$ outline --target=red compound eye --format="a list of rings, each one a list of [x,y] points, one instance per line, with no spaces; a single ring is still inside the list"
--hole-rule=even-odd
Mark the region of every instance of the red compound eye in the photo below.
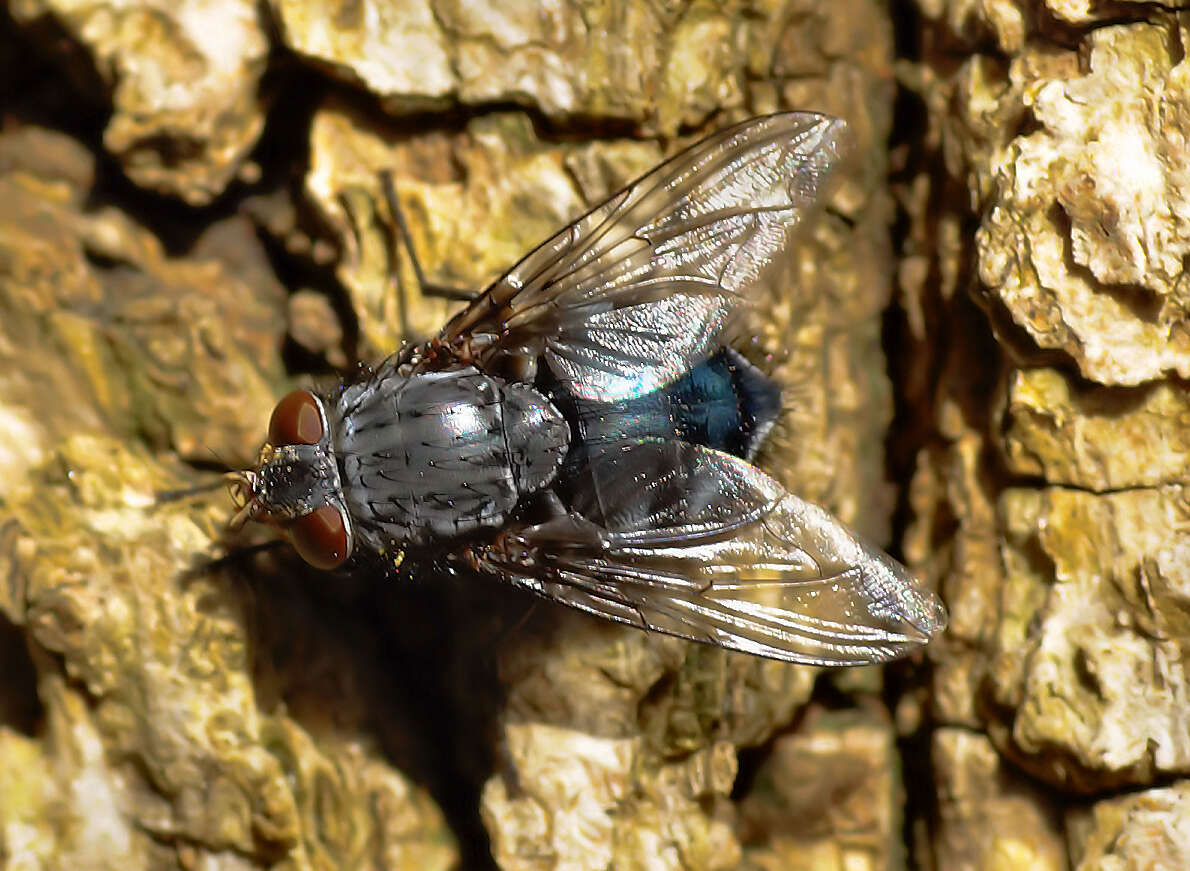
[[[272,414],[269,425],[268,436],[269,443],[275,446],[306,444],[313,445],[321,441],[323,434],[323,426],[316,399],[308,390],[298,390],[290,393],[279,401]]]
[[[324,505],[318,509],[298,518],[289,526],[288,531],[292,544],[302,559],[315,568],[325,570],[337,568],[346,560],[349,554],[348,533],[340,510],[331,505]]]

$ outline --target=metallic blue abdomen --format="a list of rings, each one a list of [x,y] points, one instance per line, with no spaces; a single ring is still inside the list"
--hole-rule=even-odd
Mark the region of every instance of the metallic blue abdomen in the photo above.
[[[558,387],[551,390],[551,398],[570,424],[572,450],[567,466],[581,462],[586,449],[616,441],[655,438],[676,439],[726,452],[745,459],[754,454],[780,410],[780,390],[773,382],[735,351],[724,348],[681,378],[661,389],[637,398],[608,403],[577,399]]]

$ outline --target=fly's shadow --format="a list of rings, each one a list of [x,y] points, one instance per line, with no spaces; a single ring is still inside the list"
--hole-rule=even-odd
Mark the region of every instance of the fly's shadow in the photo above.
[[[428,562],[395,567],[363,552],[337,572],[323,572],[307,566],[280,537],[261,540],[249,530],[227,530],[220,555],[200,557],[177,579],[184,586],[207,583],[241,616],[249,651],[249,666],[258,707],[266,713],[283,713],[317,741],[320,736],[350,736],[372,741],[394,768],[427,790],[438,804],[459,841],[462,868],[495,868],[479,813],[479,797],[488,778],[502,776],[516,789],[500,726],[505,703],[499,664],[508,654],[522,661],[551,622],[532,596],[462,571],[447,572]],[[193,494],[192,490],[160,494],[170,500]]]

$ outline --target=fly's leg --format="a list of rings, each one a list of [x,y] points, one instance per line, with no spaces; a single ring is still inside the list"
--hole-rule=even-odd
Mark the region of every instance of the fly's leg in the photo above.
[[[543,490],[540,495],[548,513],[551,518],[557,518],[569,515],[569,511],[563,503],[560,497],[552,486]]]
[[[423,295],[440,297],[445,299],[470,302],[475,299],[478,294],[470,290],[429,282],[423,271],[413,243],[412,236],[396,195],[393,176],[391,170],[381,170],[379,174],[383,191],[388,208],[407,252],[419,286]],[[396,240],[390,237],[393,250],[394,271]],[[402,312],[404,303],[402,298]]]
[[[372,208],[367,214],[360,210],[347,192],[339,192],[337,199],[347,219],[347,228],[352,237],[357,252],[364,252],[365,220],[373,227],[379,225],[380,231],[384,234],[386,262],[386,274],[396,282],[398,313],[402,335],[407,343],[410,338],[410,328],[405,295],[397,275],[396,262],[396,243],[390,223],[377,220],[376,208]]]

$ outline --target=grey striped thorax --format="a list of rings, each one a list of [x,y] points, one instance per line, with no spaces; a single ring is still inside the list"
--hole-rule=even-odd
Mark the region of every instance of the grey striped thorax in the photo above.
[[[457,537],[482,528],[499,527],[522,497],[542,489],[553,480],[570,444],[570,431],[564,419],[551,402],[528,384],[508,382],[467,365],[440,371],[414,372],[389,369],[362,383],[347,387],[328,408],[334,449],[339,458],[346,507],[357,523],[357,533],[376,540],[371,543],[382,548],[397,544],[423,545],[433,540]]]

